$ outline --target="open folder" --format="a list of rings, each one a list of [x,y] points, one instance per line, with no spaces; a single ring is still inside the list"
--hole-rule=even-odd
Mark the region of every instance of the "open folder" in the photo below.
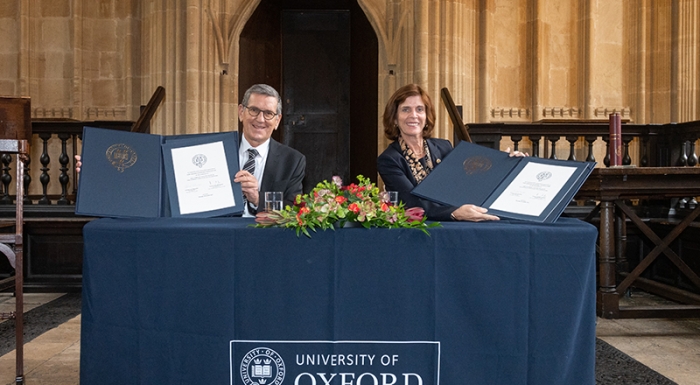
[[[568,161],[533,157],[511,157],[505,152],[462,141],[421,183],[411,191],[414,195],[440,203],[455,206],[466,204],[474,204],[488,209],[488,213],[502,217],[548,223],[555,222],[595,167],[595,162]]]
[[[238,169],[238,132],[167,136],[85,127],[83,133],[82,164],[76,201],[76,215],[111,217],[210,217],[239,214],[243,212],[244,203],[240,184],[232,182]]]

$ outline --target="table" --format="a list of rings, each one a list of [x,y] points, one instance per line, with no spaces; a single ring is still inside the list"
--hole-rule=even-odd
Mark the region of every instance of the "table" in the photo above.
[[[268,377],[266,384],[280,384],[279,373],[285,374],[284,384],[338,384],[420,384],[594,384],[595,357],[595,227],[578,219],[562,218],[554,224],[534,224],[506,220],[484,223],[442,223],[443,227],[430,229],[429,236],[416,229],[380,229],[346,228],[299,237],[291,230],[253,228],[247,218],[181,219],[104,219],[89,222],[84,229],[83,305],[81,331],[81,384],[252,384],[251,376]]]
[[[576,199],[593,199],[601,201],[598,206],[600,215],[599,264],[600,279],[598,291],[598,314],[606,318],[683,317],[700,317],[700,297],[639,276],[662,253],[672,261],[696,286],[700,288],[700,278],[669,246],[700,213],[700,205],[678,222],[675,228],[662,239],[628,206],[625,200],[634,199],[664,199],[700,196],[700,168],[694,167],[617,167],[613,168],[598,168],[594,170],[576,195]],[[626,224],[628,218],[655,246],[641,261],[632,272],[617,271],[616,264],[625,258]],[[620,298],[632,284],[681,302],[689,305],[637,306],[620,307],[619,302]],[[617,207],[620,211],[620,215],[614,214]],[[617,282],[619,274],[621,282]]]

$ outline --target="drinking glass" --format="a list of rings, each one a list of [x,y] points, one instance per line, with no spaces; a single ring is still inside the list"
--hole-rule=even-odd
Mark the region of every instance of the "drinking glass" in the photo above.
[[[282,192],[265,192],[265,211],[282,210],[283,201],[282,196],[283,196]]]
[[[393,206],[397,206],[399,201],[398,198],[398,192],[396,191],[387,191],[389,201]]]

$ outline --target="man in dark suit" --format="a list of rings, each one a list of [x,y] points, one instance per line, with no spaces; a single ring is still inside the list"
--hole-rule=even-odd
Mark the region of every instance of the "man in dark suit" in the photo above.
[[[302,193],[302,183],[305,173],[306,158],[300,152],[278,142],[271,138],[272,132],[277,129],[281,119],[282,106],[279,94],[273,87],[263,84],[256,84],[248,89],[238,107],[238,116],[243,126],[239,151],[239,158],[241,169],[235,176],[234,182],[241,183],[243,194],[247,202],[243,216],[254,216],[257,212],[257,208],[264,203],[264,192],[273,191],[279,191],[283,193],[283,205],[291,205],[297,195]]]
[[[242,190],[246,203],[243,216],[255,216],[258,206],[264,203],[264,192],[274,191],[283,193],[283,205],[292,205],[296,196],[302,193],[302,180],[304,179],[306,162],[305,156],[296,150],[282,144],[271,138],[272,132],[277,129],[281,119],[282,106],[279,94],[273,87],[263,84],[255,84],[245,92],[242,102],[238,107],[238,115],[243,127],[239,145],[239,163],[242,169],[235,174],[234,182],[241,183]],[[76,155],[76,171],[80,172],[82,164],[80,156]],[[246,165],[250,165],[250,169],[244,169]],[[250,149],[254,150],[251,155]]]

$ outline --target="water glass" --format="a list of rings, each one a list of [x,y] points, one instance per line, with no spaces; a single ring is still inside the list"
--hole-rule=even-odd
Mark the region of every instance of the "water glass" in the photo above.
[[[282,210],[283,202],[283,192],[265,192],[265,211]]]
[[[397,206],[399,202],[398,197],[398,192],[396,191],[387,191],[389,201],[393,206]]]

